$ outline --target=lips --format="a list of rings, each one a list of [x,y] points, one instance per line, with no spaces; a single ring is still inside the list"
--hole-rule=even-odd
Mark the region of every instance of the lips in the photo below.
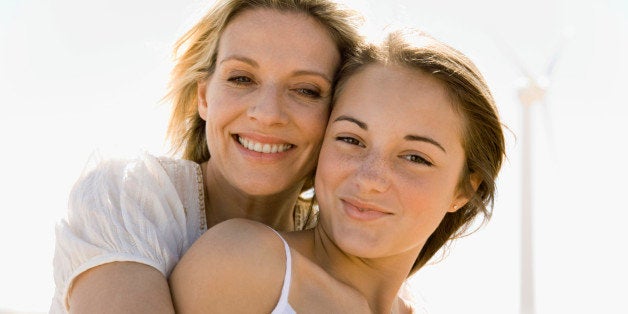
[[[252,151],[260,153],[269,154],[281,153],[291,149],[295,145],[288,143],[284,143],[280,144],[276,143],[270,144],[272,143],[264,143],[256,141],[253,139],[238,135],[235,135],[236,140],[245,148]]]
[[[343,199],[342,198],[341,202],[346,213],[350,217],[357,220],[366,221],[371,221],[389,216],[394,214],[389,212],[382,208],[372,204],[368,204],[357,200]]]

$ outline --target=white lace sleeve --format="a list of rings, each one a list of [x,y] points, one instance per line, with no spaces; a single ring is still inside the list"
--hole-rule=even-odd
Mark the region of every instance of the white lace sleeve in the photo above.
[[[189,247],[186,231],[186,216],[184,207],[168,175],[155,157],[146,154],[139,159],[131,162],[125,161],[109,161],[102,163],[79,179],[70,194],[68,214],[56,227],[56,244],[53,264],[56,289],[51,311],[64,311],[67,306],[67,294],[75,278],[83,272],[93,267],[114,261],[132,261],[152,266],[167,277],[185,248]]]

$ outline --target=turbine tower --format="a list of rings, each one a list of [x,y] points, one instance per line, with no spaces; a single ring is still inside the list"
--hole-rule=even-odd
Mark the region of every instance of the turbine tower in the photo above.
[[[565,43],[564,39],[555,53],[551,56],[545,72],[539,76],[535,76],[526,68],[513,51],[504,41],[498,41],[507,56],[519,70],[524,79],[525,83],[518,87],[518,98],[522,108],[522,129],[521,133],[522,153],[521,196],[521,237],[520,278],[521,282],[520,291],[520,314],[535,314],[535,291],[533,231],[533,157],[533,134],[532,124],[533,120],[532,111],[534,106],[541,106],[546,116],[546,123],[549,123],[549,114],[545,100],[546,95],[549,88],[554,70]],[[549,138],[552,142],[551,126],[548,125]]]
[[[520,314],[535,314],[533,252],[533,216],[532,207],[533,193],[532,188],[533,184],[532,175],[532,117],[532,106],[543,103],[545,98],[546,90],[542,87],[534,80],[528,79],[527,84],[519,89],[518,94],[522,107],[522,174],[521,195],[522,199],[521,210],[521,286]]]

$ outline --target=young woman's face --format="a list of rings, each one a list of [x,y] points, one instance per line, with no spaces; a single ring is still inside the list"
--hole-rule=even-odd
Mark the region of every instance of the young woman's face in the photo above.
[[[250,195],[270,195],[297,186],[310,174],[314,167],[328,118],[334,75],[340,62],[340,53],[326,28],[307,15],[266,9],[251,9],[238,14],[226,27],[220,38],[214,73],[206,81],[199,84],[199,114],[207,122],[206,132],[210,155],[209,166],[212,172],[225,178],[231,185]]]
[[[315,181],[316,195],[321,208],[319,224],[341,249],[350,254],[366,258],[375,258],[409,254],[416,255],[448,211],[453,211],[466,203],[467,198],[458,193],[457,185],[462,172],[465,156],[461,140],[462,121],[452,108],[452,104],[442,83],[426,74],[398,66],[370,65],[347,81],[332,111],[322,147]]]

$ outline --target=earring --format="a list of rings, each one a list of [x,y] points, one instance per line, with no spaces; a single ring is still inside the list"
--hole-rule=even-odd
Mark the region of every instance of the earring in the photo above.
[[[454,210],[457,210],[458,209],[458,205],[454,204],[453,207]]]

